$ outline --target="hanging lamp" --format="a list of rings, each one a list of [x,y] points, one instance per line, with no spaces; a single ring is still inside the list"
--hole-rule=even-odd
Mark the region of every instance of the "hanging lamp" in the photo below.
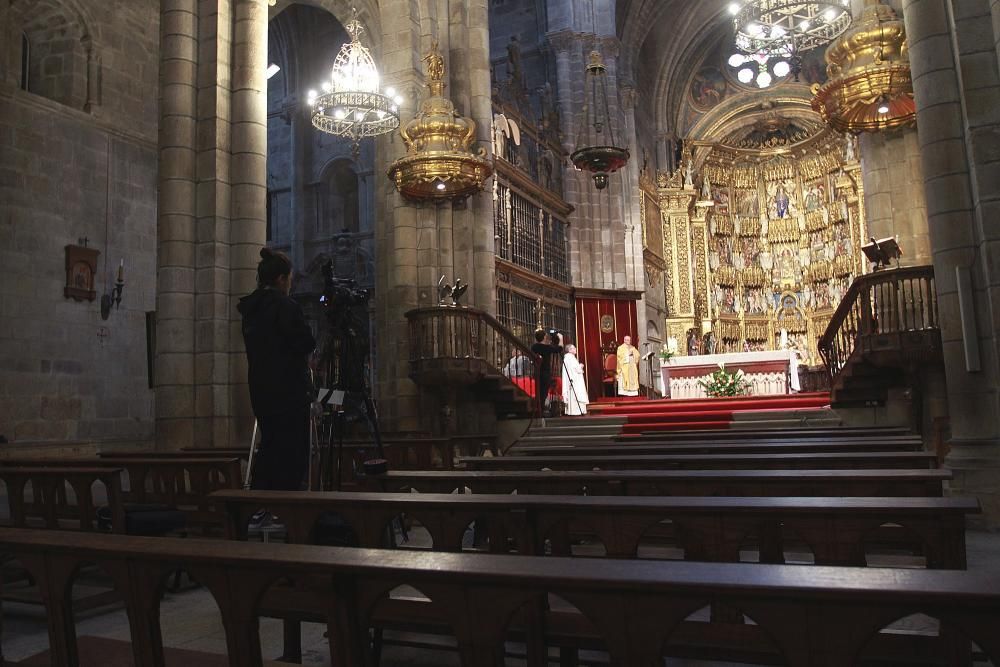
[[[891,7],[876,0],[868,0],[861,15],[848,32],[830,46],[826,54],[829,78],[825,84],[813,86],[812,106],[832,128],[842,132],[856,133],[881,131],[911,125],[915,122],[916,112],[904,23]]]
[[[412,201],[445,200],[459,200],[482,190],[485,182],[493,173],[493,166],[484,149],[473,150],[472,145],[475,139],[476,122],[458,114],[452,101],[444,96],[446,72],[444,59],[439,52],[436,41],[423,59],[427,66],[427,83],[430,94],[422,103],[418,114],[399,131],[408,152],[389,167],[388,174],[404,197]]]
[[[312,110],[311,116],[312,124],[321,131],[349,139],[352,143],[353,154],[357,157],[361,139],[391,132],[399,126],[399,106],[403,100],[391,87],[380,92],[381,82],[377,67],[369,51],[360,41],[360,35],[364,29],[357,17],[357,11],[353,9],[355,17],[344,27],[351,37],[351,42],[343,44],[332,66],[330,80],[323,83],[320,92],[313,90],[309,91],[307,101]]]
[[[591,51],[585,77],[583,119],[577,139],[577,147],[570,157],[573,164],[578,169],[592,174],[596,188],[600,190],[607,187],[610,174],[620,169],[629,161],[630,155],[628,149],[617,146],[611,121],[607,87],[607,71],[599,52]]]

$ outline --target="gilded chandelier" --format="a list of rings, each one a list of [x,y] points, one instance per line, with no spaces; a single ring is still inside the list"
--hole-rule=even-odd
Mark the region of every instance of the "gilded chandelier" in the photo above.
[[[493,166],[483,149],[474,152],[471,147],[475,138],[476,122],[458,114],[452,102],[444,96],[446,64],[435,43],[424,59],[430,96],[423,101],[418,114],[399,131],[407,150],[406,155],[395,161],[388,170],[388,175],[402,194],[411,201],[461,199],[482,190],[484,183],[493,173]]]
[[[812,106],[830,126],[839,131],[855,133],[884,130],[913,124],[916,112],[904,25],[892,8],[875,0],[868,0],[861,16],[852,28],[829,48],[826,55],[829,78],[825,84],[813,86]]]
[[[322,93],[310,89],[307,100],[312,110],[312,124],[321,131],[351,140],[355,156],[361,139],[391,132],[399,126],[399,109],[402,99],[391,87],[380,93],[380,77],[374,61],[369,51],[359,40],[364,28],[356,16],[344,27],[351,37],[351,41],[343,45],[332,66],[330,80],[322,83]]]

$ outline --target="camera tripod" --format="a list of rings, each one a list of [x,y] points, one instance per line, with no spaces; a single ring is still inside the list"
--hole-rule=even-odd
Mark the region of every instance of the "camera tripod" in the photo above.
[[[365,420],[378,458],[364,461],[366,472],[385,467],[384,452],[375,402],[371,396],[366,377],[364,361],[367,357],[367,346],[361,343],[355,327],[345,322],[342,326],[336,326],[328,339],[321,362],[322,377],[328,388],[319,389],[317,399],[311,412],[310,441],[309,489],[322,491],[341,490],[343,478],[343,445],[349,424],[353,421]]]

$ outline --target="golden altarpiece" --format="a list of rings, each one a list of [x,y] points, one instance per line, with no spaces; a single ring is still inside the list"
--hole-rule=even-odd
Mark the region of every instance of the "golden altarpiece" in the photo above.
[[[817,341],[854,278],[865,270],[860,246],[867,240],[860,169],[853,139],[832,132],[807,114],[787,116],[766,112],[711,141],[688,140],[679,167],[673,174],[658,173],[655,184],[645,177],[640,192],[647,274],[655,274],[662,261],[667,338],[676,340],[679,355],[778,349],[786,345],[797,349],[806,364],[819,365]]]

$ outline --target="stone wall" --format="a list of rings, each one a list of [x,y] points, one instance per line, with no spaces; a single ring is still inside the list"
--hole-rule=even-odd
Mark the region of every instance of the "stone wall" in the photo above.
[[[153,433],[153,392],[148,388],[145,312],[153,310],[155,297],[158,3],[151,0],[46,0],[44,11],[64,28],[59,42],[36,43],[32,58],[47,57],[28,66],[30,92],[21,89],[21,62],[20,35],[37,22],[39,4],[16,0],[0,12],[0,43],[4,43],[0,76],[0,262],[5,276],[0,281],[0,433],[11,441],[146,439]],[[97,300],[77,302],[62,295],[66,279],[64,247],[81,239],[100,252],[96,276]],[[109,290],[120,259],[124,259],[125,287],[120,307],[102,321],[99,296]],[[45,33],[32,27],[33,37]]]

